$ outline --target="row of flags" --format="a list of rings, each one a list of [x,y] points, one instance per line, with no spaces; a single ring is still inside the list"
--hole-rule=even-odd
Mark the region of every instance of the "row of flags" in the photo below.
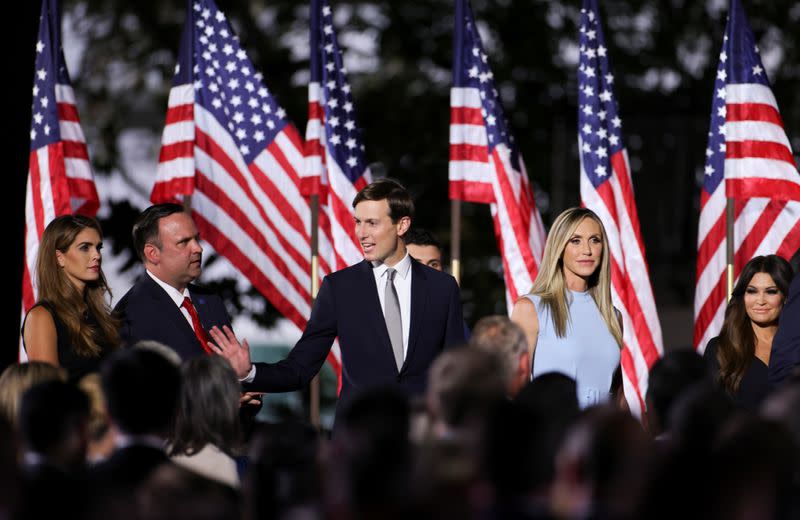
[[[350,203],[357,192],[371,181],[351,93],[328,0],[311,0],[311,63],[307,128],[303,140],[248,57],[222,11],[210,0],[190,0],[168,106],[152,202],[179,201],[190,205],[199,230],[213,248],[228,259],[290,322],[303,329],[311,310],[311,195],[319,201],[318,264],[320,277],[363,259],[354,231]],[[735,275],[752,255],[777,252],[789,258],[800,246],[800,180],[772,93],[740,1],[732,0],[715,87],[698,238],[695,346],[700,350],[720,328],[725,304],[725,200],[732,198],[735,208]],[[622,386],[633,414],[643,413],[648,369],[664,351],[645,255],[611,67],[596,0],[584,0],[581,11],[578,80],[578,134],[582,204],[596,212],[605,223],[611,254],[613,300],[623,319]],[[507,303],[511,304],[530,289],[539,269],[546,235],[520,151],[509,126],[468,0],[456,0],[453,78],[451,97],[449,184],[450,199],[489,204],[504,270]],[[62,52],[58,0],[43,0],[34,80],[30,162],[26,199],[25,270],[23,284],[23,313],[35,303],[34,264],[41,232],[53,217],[74,211],[93,216],[100,206]],[[340,353],[336,345],[328,358],[335,371],[341,372]]]

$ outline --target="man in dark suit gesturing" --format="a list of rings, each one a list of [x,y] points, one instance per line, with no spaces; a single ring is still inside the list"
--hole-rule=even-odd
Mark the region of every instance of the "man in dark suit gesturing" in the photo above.
[[[342,387],[337,411],[359,391],[376,386],[395,386],[408,396],[424,393],[429,368],[435,357],[445,348],[465,341],[459,289],[453,277],[418,263],[408,255],[402,237],[411,224],[414,209],[410,194],[398,183],[385,179],[374,182],[358,193],[354,200],[356,236],[363,250],[364,261],[325,277],[303,335],[286,359],[274,364],[251,364],[247,343],[240,344],[229,329],[211,331],[215,349],[229,360],[252,391],[277,392],[296,390],[306,385],[321,368],[335,338],[339,338],[342,360]]]
[[[172,349],[184,360],[212,352],[207,331],[215,327],[230,326],[230,320],[221,298],[191,283],[201,274],[202,247],[199,242],[199,234],[191,217],[179,204],[158,204],[148,208],[139,215],[133,227],[133,240],[135,249],[144,265],[146,272],[116,305],[115,311],[121,320],[121,339],[130,346],[140,340],[153,340],[164,344]]]

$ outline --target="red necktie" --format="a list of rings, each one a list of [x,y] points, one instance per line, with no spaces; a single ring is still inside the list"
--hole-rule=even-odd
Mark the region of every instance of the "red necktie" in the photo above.
[[[184,297],[182,305],[188,312],[191,318],[196,338],[205,352],[209,354],[213,353],[212,349],[209,347],[208,343],[209,339],[204,329],[203,329],[197,312],[189,297]]]

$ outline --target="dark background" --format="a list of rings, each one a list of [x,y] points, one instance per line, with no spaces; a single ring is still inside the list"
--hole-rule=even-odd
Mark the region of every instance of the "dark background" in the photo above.
[[[607,1],[601,1],[601,12],[631,166],[643,236],[667,349],[690,346],[694,273],[699,194],[714,77],[727,14],[726,1]],[[350,67],[354,98],[373,172],[398,178],[412,190],[418,205],[417,223],[434,231],[448,247],[450,225],[447,178],[450,70],[452,57],[452,2],[443,0],[333,2],[335,22],[345,57],[360,56],[369,67]],[[145,200],[151,183],[138,182],[122,157],[129,152],[119,138],[132,130],[152,137],[139,153],[155,161],[186,3],[181,1],[65,0],[65,26],[87,46],[71,74],[96,176],[130,178],[133,197],[106,201],[101,215],[105,234],[113,240],[113,254],[128,254],[130,225],[139,208],[132,200]],[[562,210],[579,203],[576,115],[576,56],[565,51],[577,45],[578,2],[547,1],[476,0],[472,2],[499,90],[531,178],[546,225]],[[303,132],[307,116],[307,56],[308,4],[289,0],[218,0],[250,56],[295,125]],[[24,206],[34,49],[40,4],[24,1],[17,36],[8,46],[11,61],[5,141],[12,151],[5,209],[10,238],[7,293],[11,307],[1,364],[12,362],[16,355],[23,247]],[[763,56],[780,56],[765,63],[795,153],[800,149],[800,2],[751,0],[744,3]],[[502,276],[488,206],[464,204],[462,225],[463,289],[466,319],[470,325],[486,314],[505,312]],[[256,295],[239,293],[232,278],[212,281],[224,293],[233,312],[250,314],[266,327],[275,321],[275,311],[268,304],[250,305]],[[372,52],[351,39],[358,33],[375,47]]]

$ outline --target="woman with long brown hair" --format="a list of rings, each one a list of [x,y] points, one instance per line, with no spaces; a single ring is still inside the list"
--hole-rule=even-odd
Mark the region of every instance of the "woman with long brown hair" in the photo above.
[[[45,229],[40,244],[36,267],[36,278],[39,300],[29,311],[23,324],[23,343],[29,359],[48,362],[65,368],[70,381],[76,381],[88,373],[97,371],[101,361],[118,343],[118,322],[112,317],[107,297],[110,293],[101,265],[102,234],[99,224],[95,219],[79,215],[65,215],[54,219]]]
[[[532,360],[532,376],[554,371],[568,375],[576,381],[579,404],[584,408],[609,399],[613,376],[619,364],[622,345],[622,329],[620,317],[613,306],[611,296],[610,252],[604,227],[598,216],[589,209],[576,207],[565,210],[557,217],[549,231],[540,268],[530,293],[520,298],[513,308],[511,319],[525,331]]]
[[[773,340],[778,328],[778,323],[793,275],[790,263],[778,255],[755,256],[743,268],[726,309],[724,321],[719,336],[712,338],[707,344],[704,355],[720,386],[743,408],[755,411],[770,389],[768,381],[768,368]]]

